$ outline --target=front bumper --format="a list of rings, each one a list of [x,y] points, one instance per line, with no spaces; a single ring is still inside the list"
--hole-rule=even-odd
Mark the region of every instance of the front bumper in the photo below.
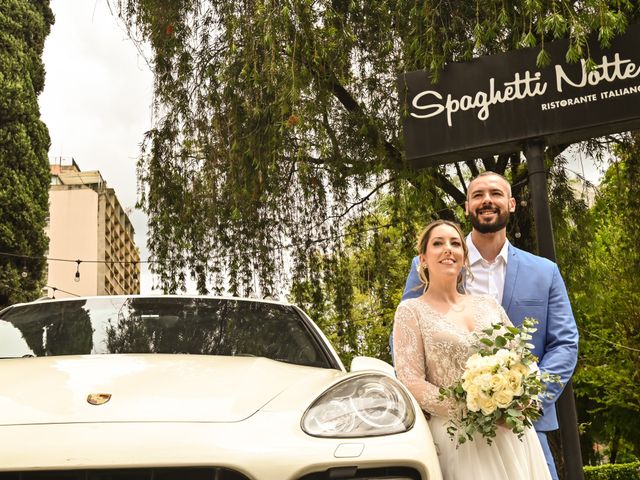
[[[410,431],[400,434],[366,438],[344,439],[315,438],[307,435],[300,429],[298,416],[276,412],[259,412],[248,419],[238,423],[183,422],[39,424],[0,426],[0,472],[28,472],[66,470],[195,467],[221,467],[240,473],[250,480],[297,480],[316,473],[322,478],[322,473],[332,468],[337,478],[358,478],[348,475],[350,471],[394,467],[407,467],[419,474],[421,480],[441,480],[441,475],[433,442],[426,422],[421,417]]]

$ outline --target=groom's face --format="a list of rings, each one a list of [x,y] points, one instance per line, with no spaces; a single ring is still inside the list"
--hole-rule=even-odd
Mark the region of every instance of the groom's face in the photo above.
[[[502,177],[495,175],[486,175],[478,177],[471,182],[468,188],[468,195],[466,205],[466,212],[469,216],[474,229],[481,233],[493,233],[501,230],[506,227],[510,213],[515,210],[515,199],[511,197],[510,186]]]

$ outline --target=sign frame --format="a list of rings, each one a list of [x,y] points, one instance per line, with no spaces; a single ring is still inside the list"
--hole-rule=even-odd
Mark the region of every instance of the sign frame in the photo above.
[[[614,38],[609,48],[601,49],[596,38],[590,38],[589,49],[597,67],[588,72],[585,59],[569,65],[565,59],[569,40],[559,40],[545,44],[552,61],[548,66],[540,69],[535,65],[540,48],[530,48],[477,58],[469,62],[448,64],[443,70],[437,83],[432,82],[430,74],[424,70],[405,73],[398,78],[398,83],[403,113],[403,129],[406,162],[411,166],[420,168],[521,150],[527,141],[534,139],[549,145],[571,143],[608,134],[640,128],[640,47],[640,25],[629,25],[625,34]]]

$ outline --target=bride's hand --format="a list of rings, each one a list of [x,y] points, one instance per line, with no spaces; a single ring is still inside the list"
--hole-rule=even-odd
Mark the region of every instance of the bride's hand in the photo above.
[[[506,423],[506,421],[504,417],[501,417],[496,423],[497,426],[505,429],[510,431],[511,429]]]

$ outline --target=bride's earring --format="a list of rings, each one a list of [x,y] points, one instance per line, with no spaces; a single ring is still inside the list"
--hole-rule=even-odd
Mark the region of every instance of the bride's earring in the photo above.
[[[419,266],[419,268],[420,272],[421,276],[420,275],[421,281],[424,281],[424,285],[423,294],[427,289],[429,284],[428,275],[427,271],[428,271],[428,263],[424,263]],[[420,270],[421,267],[422,270]]]

